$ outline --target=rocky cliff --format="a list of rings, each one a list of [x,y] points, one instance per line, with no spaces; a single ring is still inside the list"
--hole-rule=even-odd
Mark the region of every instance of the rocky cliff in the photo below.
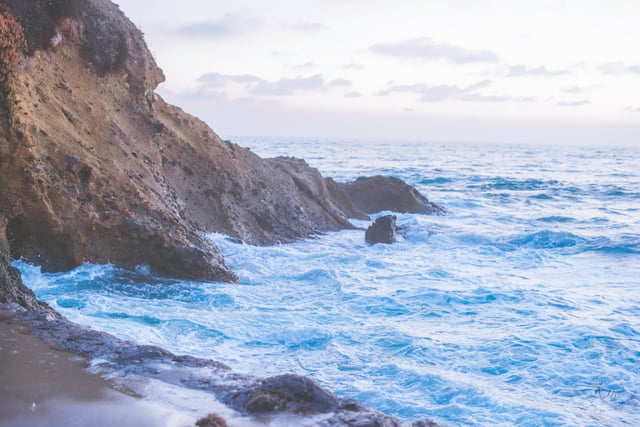
[[[6,220],[6,231],[12,259],[22,257],[51,271],[70,269],[84,262],[111,263],[128,269],[143,263],[159,274],[190,279],[234,280],[217,247],[202,237],[202,232],[220,232],[254,245],[288,242],[316,233],[352,227],[347,217],[366,217],[367,205],[354,195],[354,184],[347,187],[324,178],[300,159],[261,159],[247,149],[221,139],[200,120],[165,102],[153,92],[164,77],[144,43],[142,34],[109,0],[4,0],[0,2],[1,61],[0,96],[0,213]],[[420,211],[430,210],[430,203],[404,185],[409,197],[416,200]],[[375,204],[377,210],[386,206]]]

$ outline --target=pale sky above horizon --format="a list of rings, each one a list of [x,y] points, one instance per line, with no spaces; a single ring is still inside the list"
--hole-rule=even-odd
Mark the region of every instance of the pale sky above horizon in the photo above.
[[[636,45],[640,37],[640,2],[629,0],[431,0],[324,0],[220,1],[116,0],[122,9],[141,29],[167,79],[157,91],[168,101],[205,120],[220,136],[247,135],[504,142],[523,143],[607,143],[640,145],[640,50]]]

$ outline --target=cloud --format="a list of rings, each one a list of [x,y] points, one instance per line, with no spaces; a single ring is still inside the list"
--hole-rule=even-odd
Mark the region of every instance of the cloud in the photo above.
[[[612,62],[600,64],[597,69],[604,74],[640,74],[640,65],[628,65],[620,61]]]
[[[228,14],[217,20],[211,20],[195,22],[183,26],[177,29],[179,34],[190,37],[196,37],[216,39],[239,35],[251,31],[260,25],[260,21],[255,19],[232,14]]]
[[[536,97],[518,97],[506,96],[486,95],[477,93],[476,90],[491,86],[492,80],[483,80],[476,83],[463,87],[451,85],[426,85],[422,84],[402,85],[395,85],[376,94],[378,96],[389,96],[397,92],[412,93],[419,95],[422,102],[440,102],[448,100],[466,101],[473,102],[489,102],[493,103],[502,102],[536,102]]]
[[[499,62],[498,56],[493,52],[485,50],[474,50],[443,43],[437,43],[428,38],[419,38],[415,39],[411,39],[396,43],[378,44],[371,46],[370,50],[379,54],[396,57],[402,57],[418,59],[426,61],[439,60],[449,61],[455,64],[482,63],[495,63]]]
[[[359,92],[355,91],[350,91],[352,92],[346,92],[344,96],[348,98],[357,98],[362,96],[363,95]]]
[[[636,113],[640,113],[640,106],[628,106],[623,109],[623,111],[624,111]]]
[[[345,70],[362,70],[365,68],[364,65],[352,62],[352,63],[342,65],[342,67],[341,68]]]
[[[239,84],[244,85],[245,89],[250,95],[257,96],[269,95],[282,96],[292,95],[300,91],[322,91],[326,90],[326,84],[324,78],[319,74],[313,75],[308,77],[282,78],[276,81],[269,81],[256,76],[247,74],[235,75],[230,75],[213,72],[209,73],[205,73],[196,80],[201,85],[200,90],[207,92],[213,90],[218,91],[222,88],[230,84]]]
[[[321,23],[315,22],[305,21],[301,21],[292,24],[288,27],[297,31],[306,32],[313,32],[325,30],[329,27]]]
[[[462,87],[450,85],[428,85],[422,84],[400,85],[394,85],[387,89],[377,93],[378,96],[389,96],[395,93],[401,92],[406,93],[414,93],[419,95],[422,102],[438,102],[462,96],[482,87],[486,87],[492,83],[488,80],[484,80],[466,87]]]
[[[530,67],[523,65],[512,65],[514,66],[509,66],[507,74],[508,77],[538,76],[547,77],[566,75],[570,72],[566,70],[548,70],[545,66],[535,67]]]
[[[335,79],[329,82],[329,86],[337,86],[350,87],[352,86],[352,82],[350,80],[344,79]]]
[[[283,96],[292,95],[300,91],[310,91],[317,90],[322,91],[326,89],[324,80],[321,75],[317,74],[312,76],[307,77],[283,78],[277,81],[271,82],[264,80],[258,83],[252,88],[251,93],[257,95],[268,95]]]
[[[270,54],[271,56],[276,57],[291,58],[296,56],[297,55],[291,52],[276,51],[272,51]]]
[[[294,67],[295,69],[300,70],[308,69],[313,68],[317,68],[318,66],[319,65],[313,62],[305,62],[307,63],[300,64]]]
[[[537,98],[530,96],[506,96],[486,95],[471,93],[462,95],[457,98],[464,101],[483,102],[497,103],[508,102],[535,102]]]
[[[573,94],[581,94],[587,92],[591,90],[592,86],[587,87],[583,86],[570,86],[562,89],[563,92]]]
[[[559,106],[568,107],[581,106],[590,104],[590,100],[582,99],[584,100],[566,101],[562,101],[556,102],[555,106],[556,105]]]
[[[230,83],[248,84],[261,82],[264,80],[256,76],[247,74],[239,75],[227,75],[214,72],[204,74],[197,79],[197,82],[202,84],[208,87],[219,87],[224,86]]]

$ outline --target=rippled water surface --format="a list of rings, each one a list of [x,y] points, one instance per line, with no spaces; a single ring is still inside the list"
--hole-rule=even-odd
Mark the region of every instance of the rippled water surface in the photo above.
[[[263,156],[292,155],[303,157],[324,174],[344,181],[371,174],[395,175],[418,187],[431,200],[446,206],[450,212],[447,216],[398,215],[403,234],[396,245],[365,245],[363,231],[346,231],[319,236],[296,244],[259,248],[235,243],[221,235],[212,235],[241,279],[239,284],[179,282],[127,272],[108,266],[86,265],[65,274],[41,274],[37,267],[16,263],[37,295],[71,319],[137,342],[160,345],[175,352],[215,358],[238,370],[263,375],[288,371],[309,375],[341,396],[355,398],[372,407],[407,420],[428,417],[449,425],[597,426],[640,425],[640,148],[614,148],[332,141],[245,138],[236,140]]]

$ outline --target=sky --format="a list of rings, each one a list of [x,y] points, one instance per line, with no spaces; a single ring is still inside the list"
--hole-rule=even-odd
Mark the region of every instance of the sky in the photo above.
[[[640,146],[640,33],[640,2],[631,0],[237,0],[115,0],[128,17],[145,33],[145,39],[167,79],[156,91],[166,100],[203,119],[221,136],[267,136],[526,143],[619,144]]]

